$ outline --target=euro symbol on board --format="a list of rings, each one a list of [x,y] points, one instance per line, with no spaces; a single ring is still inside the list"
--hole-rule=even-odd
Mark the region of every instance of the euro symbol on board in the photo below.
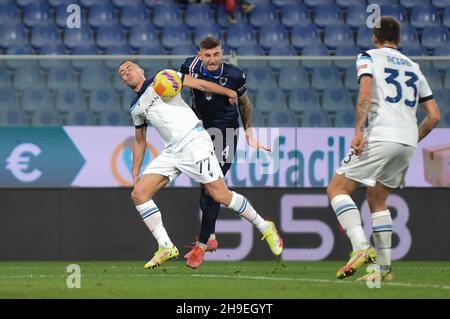
[[[7,164],[5,168],[11,171],[15,178],[23,182],[31,182],[35,181],[40,178],[43,172],[37,169],[29,170],[30,154],[36,157],[40,155],[41,149],[37,145],[30,143],[22,143],[14,148],[9,157],[7,158],[6,162]]]

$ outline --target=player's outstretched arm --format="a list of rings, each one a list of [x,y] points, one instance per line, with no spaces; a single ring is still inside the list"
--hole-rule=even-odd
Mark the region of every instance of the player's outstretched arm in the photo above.
[[[364,145],[364,129],[368,114],[371,101],[372,91],[372,76],[362,76],[360,79],[360,84],[358,98],[356,119],[355,130],[355,134],[351,146],[355,152],[356,155],[359,155]]]
[[[237,93],[232,90],[214,83],[213,82],[197,79],[188,75],[185,75],[183,85],[193,89],[201,90],[201,91],[214,93],[222,95],[228,96],[230,104],[237,104]]]
[[[421,105],[424,109],[427,115],[426,116],[419,126],[418,142],[419,141],[420,141],[429,134],[432,130],[438,123],[440,120],[440,110],[438,104],[437,104],[435,99],[431,99],[421,103]]]
[[[144,158],[146,147],[146,135],[147,127],[135,128],[135,138],[133,146],[133,153],[132,174],[134,186],[138,182],[139,178],[139,172]]]
[[[245,129],[246,139],[249,146],[258,149],[260,148],[270,152],[271,150],[270,148],[264,145],[260,144],[258,140],[255,139],[253,135],[252,122],[252,112],[253,108],[249,98],[245,93],[243,96],[239,97],[238,101],[239,103],[239,111],[244,128]]]

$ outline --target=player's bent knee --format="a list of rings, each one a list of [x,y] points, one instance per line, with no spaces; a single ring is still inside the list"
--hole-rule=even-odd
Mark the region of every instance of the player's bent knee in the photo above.
[[[140,189],[135,187],[136,188],[132,191],[131,196],[132,201],[137,205],[142,204],[150,200],[151,198],[151,197]]]

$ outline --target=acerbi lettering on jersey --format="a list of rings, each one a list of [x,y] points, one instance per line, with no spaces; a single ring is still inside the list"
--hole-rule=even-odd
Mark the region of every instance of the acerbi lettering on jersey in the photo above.
[[[403,65],[410,66],[412,65],[411,62],[405,59],[388,55],[387,57],[387,61],[394,64],[399,65]]]

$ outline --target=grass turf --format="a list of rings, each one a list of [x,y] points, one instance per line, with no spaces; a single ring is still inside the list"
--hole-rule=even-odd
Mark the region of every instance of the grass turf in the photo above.
[[[394,262],[395,281],[387,283],[381,282],[381,289],[369,289],[365,283],[354,282],[356,278],[364,274],[364,269],[360,269],[354,276],[344,280],[334,280],[334,275],[343,262],[328,261],[314,262],[288,262],[278,263],[274,261],[206,262],[196,270],[188,269],[183,261],[170,261],[158,268],[147,270],[143,269],[144,261],[121,261],[99,262],[77,262],[81,269],[81,289],[69,289],[66,284],[68,274],[65,269],[71,262],[0,262],[0,298],[158,298],[181,299],[194,298],[204,299],[217,298],[221,299],[234,298],[243,299],[298,298],[450,298],[450,262]]]

